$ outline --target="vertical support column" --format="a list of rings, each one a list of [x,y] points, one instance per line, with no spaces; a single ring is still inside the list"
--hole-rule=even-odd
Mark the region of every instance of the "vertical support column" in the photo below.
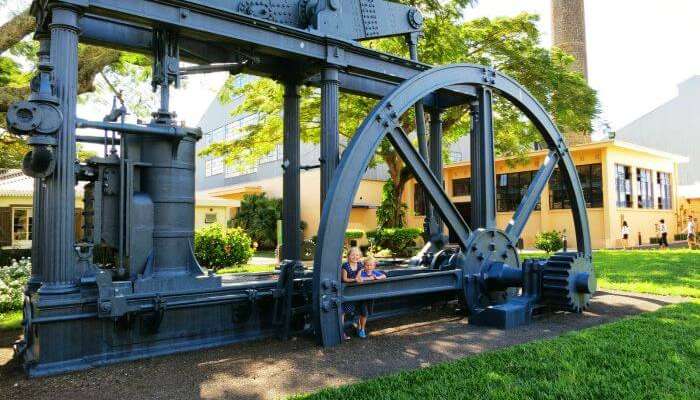
[[[477,91],[477,102],[471,104],[472,116],[472,130],[470,136],[472,217],[472,224],[474,228],[493,228],[496,224],[495,197],[495,183],[494,147],[492,105],[492,92],[490,88],[480,87]]]
[[[321,198],[320,204],[322,209],[333,175],[339,161],[339,91],[338,68],[331,66],[327,66],[322,70],[321,95],[321,156],[320,161],[321,169]]]
[[[300,106],[299,85],[297,81],[284,81],[283,125],[283,156],[284,160],[283,189],[283,246],[282,253],[283,259],[299,260],[301,255],[300,206]]]
[[[426,138],[425,115],[423,101],[417,101],[414,107],[416,126],[416,133],[419,153],[424,160],[428,162],[428,148]],[[428,239],[437,232],[434,228],[433,208],[428,196],[424,193],[425,214],[424,223],[424,238]],[[418,45],[419,31],[406,35],[406,40],[410,55],[411,60],[418,61]]]
[[[441,116],[441,110],[437,107],[435,107],[430,110],[430,168],[433,174],[437,179],[440,185],[444,188],[442,148],[443,146],[443,136]],[[443,230],[443,223],[441,217],[437,211],[434,211],[432,216],[431,225],[431,234],[442,234]]]
[[[43,179],[39,178],[34,178],[33,205],[32,211],[33,215],[32,239],[33,243],[31,251],[31,276],[28,282],[28,289],[30,293],[35,292],[41,285],[43,272],[47,265],[45,253],[42,249],[41,243],[44,243],[46,239],[44,212],[47,206],[45,199],[46,195],[45,190],[46,186]],[[50,63],[50,36],[48,32],[37,32],[34,37],[39,43],[39,49],[37,53],[39,64],[46,64]]]
[[[78,50],[78,11],[73,7],[62,4],[58,4],[51,9],[52,17],[49,27],[51,32],[50,55],[54,70],[54,80],[63,118],[62,126],[57,136],[57,145],[55,150],[56,164],[55,171],[45,179],[46,185],[46,207],[41,216],[48,233],[37,245],[43,247],[37,251],[43,252],[50,264],[45,265],[41,293],[69,293],[77,290],[77,273],[74,248],[75,170],[74,162],[76,157],[75,140],[75,130],[77,94]]]

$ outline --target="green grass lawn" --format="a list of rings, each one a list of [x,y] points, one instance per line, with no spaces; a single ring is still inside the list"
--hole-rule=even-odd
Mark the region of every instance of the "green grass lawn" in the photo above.
[[[594,252],[593,258],[599,289],[609,289],[663,295],[674,295],[700,298],[700,251],[693,251],[685,249],[661,250],[602,250]],[[523,253],[524,258],[534,258],[545,257],[545,253]]]
[[[298,399],[570,399],[700,399],[700,302],[668,306],[657,311],[577,332],[569,333],[554,339],[528,343],[418,370],[404,372],[299,397]]]
[[[599,287],[609,289],[655,294],[687,296],[700,298],[700,251],[682,250],[636,250],[632,251],[598,251],[594,253],[594,263],[598,278]]]
[[[4,313],[0,313],[0,331],[20,329],[23,315],[21,310],[17,311],[13,311]]]
[[[263,272],[267,272],[274,271],[276,267],[276,264],[259,265],[251,264],[245,264],[240,266],[230,267],[223,268],[216,271],[217,274],[245,273]]]

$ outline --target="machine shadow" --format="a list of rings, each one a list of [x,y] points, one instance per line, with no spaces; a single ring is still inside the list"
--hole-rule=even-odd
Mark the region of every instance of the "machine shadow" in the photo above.
[[[216,398],[261,399],[277,398],[317,390],[324,387],[341,385],[400,371],[420,368],[477,354],[486,351],[542,339],[552,338],[564,333],[615,321],[621,318],[654,310],[682,299],[622,293],[600,292],[592,301],[590,309],[581,315],[561,312],[545,314],[535,318],[532,324],[507,331],[471,325],[451,308],[434,309],[408,316],[398,317],[369,323],[370,339],[364,340],[354,337],[343,345],[330,348],[320,348],[312,337],[302,337],[286,341],[266,339],[211,349],[112,365],[63,375],[34,379],[25,378],[17,363],[5,359],[4,347],[0,361],[0,389],[11,398],[90,398],[98,396],[105,398],[145,397],[152,398]],[[2,340],[3,347],[11,343],[13,339]]]

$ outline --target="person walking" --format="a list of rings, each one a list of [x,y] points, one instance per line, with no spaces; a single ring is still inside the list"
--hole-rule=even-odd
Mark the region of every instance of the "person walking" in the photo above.
[[[687,241],[688,247],[690,250],[694,249],[696,242],[696,227],[695,222],[692,216],[689,216],[688,218],[686,227],[685,232],[687,235]]]
[[[626,250],[629,246],[629,237],[631,233],[630,227],[629,226],[626,220],[624,220],[622,226],[621,230],[622,242],[623,250]]]
[[[664,219],[660,219],[658,227],[658,230],[660,234],[660,242],[659,240],[660,249],[667,249],[669,245],[667,237],[668,237],[668,232],[666,224]]]

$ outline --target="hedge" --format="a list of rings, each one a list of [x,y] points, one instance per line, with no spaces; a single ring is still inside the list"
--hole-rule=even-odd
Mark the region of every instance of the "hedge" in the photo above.
[[[395,256],[411,256],[415,248],[415,240],[421,236],[422,230],[415,228],[385,228],[374,231],[367,232],[367,238],[376,246],[380,248],[389,249]]]
[[[199,262],[202,266],[216,270],[222,268],[241,265],[247,262],[253,255],[254,251],[251,238],[240,228],[226,228],[219,224],[215,224],[196,230],[194,239],[195,249],[195,254]]]

